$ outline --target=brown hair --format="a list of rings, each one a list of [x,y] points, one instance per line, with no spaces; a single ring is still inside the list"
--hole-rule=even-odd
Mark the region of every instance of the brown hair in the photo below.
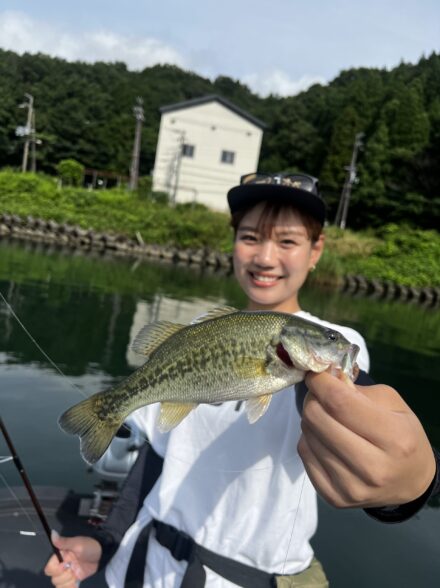
[[[277,201],[270,201],[265,201],[256,227],[258,232],[266,236],[270,235],[277,219],[280,213],[284,211],[292,211],[299,215],[306,228],[309,239],[313,242],[317,241],[322,232],[323,227],[319,221],[312,216],[297,208],[293,205],[288,203]],[[237,211],[232,213],[230,223],[234,231],[234,236],[236,235],[240,224],[244,217],[256,204],[251,205],[253,206],[246,207]]]

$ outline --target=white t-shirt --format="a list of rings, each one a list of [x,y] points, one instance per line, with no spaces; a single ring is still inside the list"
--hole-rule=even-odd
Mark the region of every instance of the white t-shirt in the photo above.
[[[275,394],[265,415],[254,424],[249,423],[242,403],[226,402],[219,405],[200,405],[173,430],[166,434],[159,433],[155,424],[159,404],[142,407],[133,416],[136,424],[144,431],[157,453],[164,457],[163,472],[146,498],[136,520],[126,533],[115,555],[106,569],[106,578],[110,588],[122,588],[130,557],[140,531],[154,518],[169,524],[190,535],[196,542],[217,553],[271,573],[294,574],[302,571],[310,565],[313,555],[309,541],[317,527],[316,494],[296,450],[301,431],[293,386]],[[162,547],[152,536],[149,543],[143,588],[179,588],[187,563],[175,560],[166,548]],[[300,310],[296,315],[339,330],[350,342],[359,345],[358,365],[368,372],[369,358],[364,339],[353,329],[332,324]],[[206,588],[228,588],[235,585],[206,568]]]

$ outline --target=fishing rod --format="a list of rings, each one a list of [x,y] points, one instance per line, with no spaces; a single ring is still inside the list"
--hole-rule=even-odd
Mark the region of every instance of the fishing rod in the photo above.
[[[19,457],[13,444],[2,418],[0,417],[0,429],[4,437],[14,463],[22,479],[30,497],[31,501],[38,516],[53,550],[59,562],[63,563],[63,558],[58,548],[54,546],[51,540],[51,530],[45,515],[34,491],[20,458]]]

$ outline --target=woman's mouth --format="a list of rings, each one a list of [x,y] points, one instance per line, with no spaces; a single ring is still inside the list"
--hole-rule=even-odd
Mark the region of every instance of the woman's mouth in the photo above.
[[[275,285],[283,276],[278,276],[271,274],[255,272],[248,271],[249,275],[251,278],[254,285],[261,287],[269,287]]]

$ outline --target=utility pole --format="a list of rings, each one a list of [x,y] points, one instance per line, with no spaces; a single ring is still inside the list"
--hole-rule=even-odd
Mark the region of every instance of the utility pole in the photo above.
[[[131,164],[130,169],[129,190],[137,190],[139,173],[139,161],[141,142],[142,125],[144,121],[144,116],[143,101],[141,97],[137,97],[136,104],[133,108],[133,112],[136,120],[135,135]]]
[[[35,135],[35,131],[32,131],[32,122],[34,119],[33,112],[34,114],[34,99],[32,95],[26,93],[25,96],[28,101],[23,103],[19,107],[28,109],[26,126],[24,129],[21,127],[23,134],[26,138],[25,140],[23,152],[22,167],[22,173],[27,171],[30,138],[33,132]],[[35,150],[35,140],[33,143]]]
[[[177,157],[175,168],[175,179],[172,197],[172,204],[175,205],[176,201],[179,184],[179,180],[181,164],[183,153],[183,148],[185,141],[185,132],[181,131],[175,131],[179,133]]]
[[[335,221],[335,225],[342,229],[345,229],[347,219],[349,203],[351,195],[351,191],[353,184],[357,182],[358,180],[356,173],[356,162],[359,150],[362,146],[363,142],[364,133],[359,133],[355,135],[355,139],[353,149],[350,165],[344,168],[347,172],[346,178],[341,195]]]
[[[37,142],[36,137],[35,114],[35,109],[32,109],[31,130],[31,135],[30,133],[31,141],[31,172],[35,173],[36,171],[36,144]]]

